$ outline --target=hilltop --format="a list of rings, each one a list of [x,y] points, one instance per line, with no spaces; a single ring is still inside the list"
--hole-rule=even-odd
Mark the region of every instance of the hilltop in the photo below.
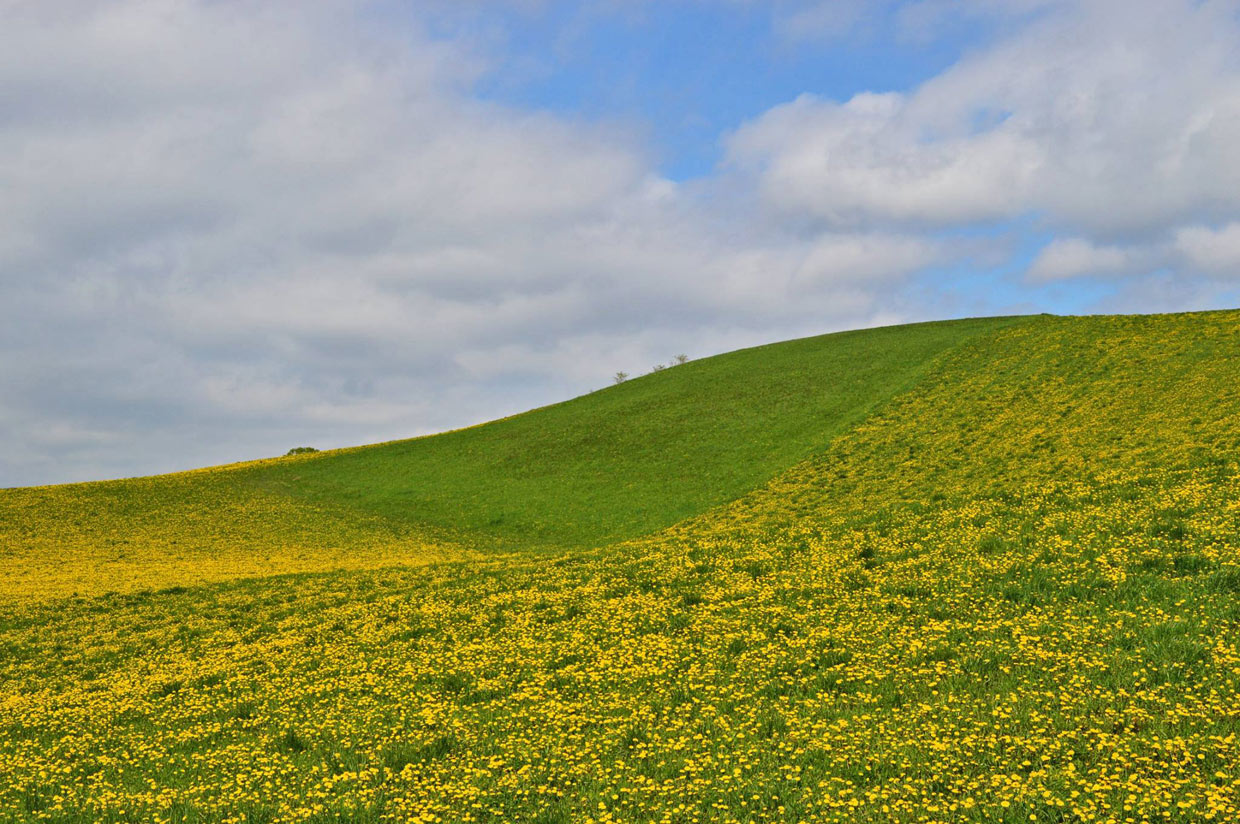
[[[1240,311],[1157,316],[1023,317],[926,324],[823,336],[703,359],[515,418],[441,436],[146,479],[1,491],[0,726],[0,812],[15,821],[443,821],[1224,822],[1240,818],[1240,391],[1235,380]]]

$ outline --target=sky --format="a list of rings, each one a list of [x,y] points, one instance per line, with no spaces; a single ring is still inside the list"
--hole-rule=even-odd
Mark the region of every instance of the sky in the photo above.
[[[335,447],[409,437],[477,423],[604,388],[618,370],[639,375],[681,353],[697,358],[747,346],[850,328],[970,316],[1206,310],[1240,305],[1240,0],[910,0],[424,0],[412,2],[185,0],[0,0],[0,487],[143,475],[281,454],[294,446]]]

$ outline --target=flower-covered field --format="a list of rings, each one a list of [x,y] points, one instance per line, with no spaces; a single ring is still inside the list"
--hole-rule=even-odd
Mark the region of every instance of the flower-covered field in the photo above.
[[[332,520],[343,549],[357,541],[363,561],[304,558],[304,566],[280,566],[307,522],[258,506],[247,544],[219,549],[241,566],[196,579],[192,563],[152,563],[149,586],[38,589],[38,581],[7,575],[0,610],[0,821],[332,822],[431,821],[1234,822],[1240,817],[1240,404],[1232,374],[1240,317],[1228,313],[1180,318],[1061,320],[1013,327],[937,358],[923,379],[817,453],[737,501],[647,537],[589,550],[496,555],[446,546],[418,552],[414,532],[395,533],[385,557],[381,522]],[[33,503],[22,528],[36,533],[45,512],[74,510]],[[210,557],[209,529],[197,524],[198,555]],[[97,555],[67,562],[85,581]],[[136,554],[161,545],[132,530]]]

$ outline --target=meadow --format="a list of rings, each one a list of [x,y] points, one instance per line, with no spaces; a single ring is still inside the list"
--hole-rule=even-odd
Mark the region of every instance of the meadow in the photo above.
[[[312,822],[484,821],[1173,822],[1240,821],[1240,391],[1235,382],[1240,312],[1165,316],[1003,319],[874,330],[791,342],[678,366],[559,406],[445,436],[150,479],[0,492],[0,819],[17,821]]]

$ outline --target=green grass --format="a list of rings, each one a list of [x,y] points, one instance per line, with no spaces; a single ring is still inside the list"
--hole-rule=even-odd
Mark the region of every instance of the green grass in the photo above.
[[[494,542],[507,547],[599,545],[652,532],[733,499],[829,444],[830,440],[915,381],[936,356],[971,339],[1028,319],[985,319],[900,326],[833,334],[748,349],[678,366],[559,404],[485,425],[434,436],[321,455],[292,464],[263,466],[241,474],[237,482],[321,505],[342,506],[393,521]]]
[[[1091,821],[1130,803],[1138,821],[1203,822],[1202,800],[1213,797],[1226,814],[1240,809],[1237,691],[1236,521],[1224,515],[1240,488],[1240,475],[1203,485],[1200,470],[1172,473],[1142,485],[1065,483],[1005,500],[943,500],[923,509],[876,501],[890,515],[880,536],[862,514],[821,512],[801,524],[812,536],[719,523],[686,539],[551,559],[529,555],[501,563],[264,578],[182,591],[59,602],[0,614],[1,753],[13,774],[0,782],[0,811],[17,821],[237,820],[405,821],[426,808],[448,821],[584,820],[604,803],[619,821],[693,820],[677,804],[733,821],[914,822],[969,796],[979,808],[933,819],[954,822]],[[1135,526],[1155,522],[1168,505],[1187,512],[1185,535],[1172,546]],[[1047,507],[1069,523],[1062,531],[1044,528]],[[62,812],[41,817],[57,797],[68,799]],[[1200,805],[1195,813],[1175,812],[1185,799]],[[859,534],[877,551],[855,551]],[[1203,559],[1179,570],[1177,556]]]
[[[994,496],[1018,492],[1033,482],[1089,481],[1107,472],[1146,473],[1202,467],[1226,467],[1240,452],[1240,385],[1236,354],[1240,351],[1240,312],[1226,311],[1152,316],[1043,317],[961,341],[928,364],[915,386],[878,408],[865,421],[746,501],[745,506],[769,519],[778,515],[792,522],[811,514],[828,499],[873,511],[873,501],[894,499],[925,504],[947,495]],[[1158,522],[1150,530],[1174,530],[1175,524]]]
[[[1240,820],[1240,540],[1240,311],[1166,316],[1004,319],[899,327],[806,339],[695,362],[525,415],[441,436],[181,475],[0,493],[0,591],[28,596],[0,602],[0,819],[27,822],[541,821],[917,823],[924,822],[1216,822]],[[448,553],[449,563],[416,566],[392,551],[406,542],[415,561],[422,533],[460,536],[465,546],[539,551]],[[117,590],[72,597],[48,584],[68,566],[98,578],[109,563]]]

